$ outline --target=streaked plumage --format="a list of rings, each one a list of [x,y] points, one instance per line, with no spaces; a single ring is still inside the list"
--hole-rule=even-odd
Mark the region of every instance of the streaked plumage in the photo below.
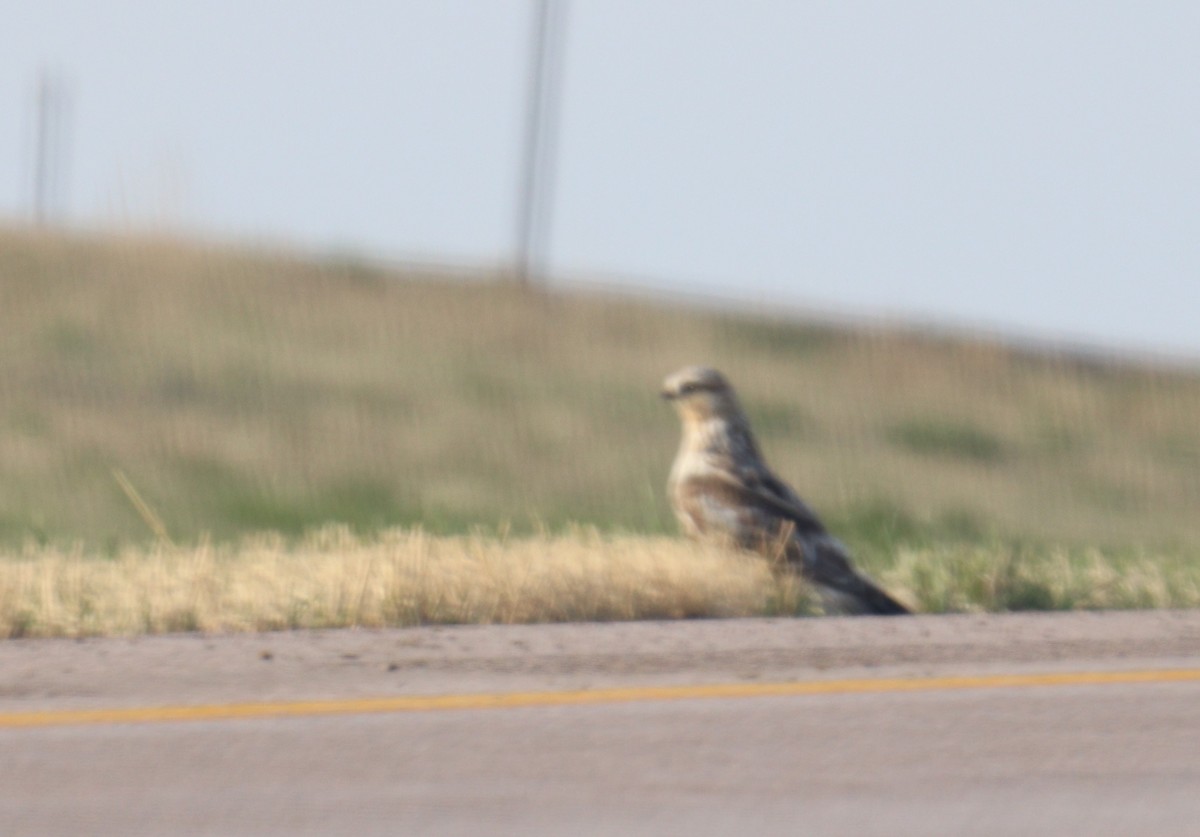
[[[905,614],[910,612],[852,566],[846,547],[828,533],[814,512],[766,466],[732,387],[718,371],[705,367],[687,367],[665,378],[662,395],[674,403],[683,425],[682,442],[670,474],[668,488],[671,505],[685,532],[691,537],[724,540],[739,548],[754,551],[793,570],[819,590],[828,611],[864,614]]]

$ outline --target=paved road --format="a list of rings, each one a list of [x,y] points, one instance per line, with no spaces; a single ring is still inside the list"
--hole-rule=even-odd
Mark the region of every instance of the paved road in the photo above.
[[[1200,819],[1200,612],[695,622],[366,631],[72,642],[25,641],[0,643],[0,835],[91,834],[862,834],[1195,834]],[[510,708],[486,708],[493,695],[525,697]],[[464,708],[450,709],[444,695],[467,695]],[[146,707],[179,707],[172,721]]]

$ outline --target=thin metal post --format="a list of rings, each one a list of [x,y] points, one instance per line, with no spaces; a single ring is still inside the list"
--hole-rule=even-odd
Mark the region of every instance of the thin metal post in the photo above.
[[[52,98],[51,84],[48,74],[44,72],[39,77],[36,94],[35,141],[35,159],[33,193],[33,204],[34,221],[39,226],[45,224],[48,212],[50,155],[51,110]]]
[[[39,226],[48,224],[52,216],[60,210],[64,184],[63,157],[67,126],[66,110],[68,104],[63,86],[48,70],[43,70],[39,76],[35,90],[34,145],[34,158],[32,208],[34,221]]]
[[[515,280],[526,287],[540,277],[551,183],[551,155],[554,124],[557,118],[558,70],[560,66],[561,37],[565,0],[534,0],[530,66],[527,91],[526,117],[522,153],[522,168],[518,191],[517,212],[517,244]]]

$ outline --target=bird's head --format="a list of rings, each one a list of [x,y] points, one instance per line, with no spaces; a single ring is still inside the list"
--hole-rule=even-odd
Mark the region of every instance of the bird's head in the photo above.
[[[664,399],[671,401],[684,422],[703,422],[716,418],[736,419],[742,414],[732,387],[721,373],[712,368],[700,366],[688,366],[668,376],[664,380],[661,394]]]

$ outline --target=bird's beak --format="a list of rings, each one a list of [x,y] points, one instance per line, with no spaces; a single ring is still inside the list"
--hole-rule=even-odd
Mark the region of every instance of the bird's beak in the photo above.
[[[676,393],[670,390],[665,389],[660,392],[661,399],[670,401],[675,399]]]

